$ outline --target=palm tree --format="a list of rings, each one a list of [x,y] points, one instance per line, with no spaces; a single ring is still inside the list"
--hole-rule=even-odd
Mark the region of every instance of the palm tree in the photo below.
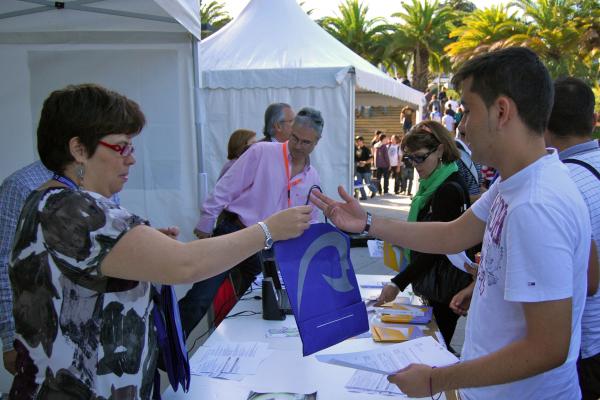
[[[572,75],[585,69],[580,52],[581,39],[585,32],[577,19],[576,4],[574,0],[517,0],[510,4],[521,10],[527,28],[526,32],[513,35],[510,40],[517,45],[526,46],[534,50],[545,62],[552,76]]]
[[[475,56],[492,50],[510,46],[513,44],[510,38],[517,34],[525,33],[526,29],[525,25],[518,19],[516,12],[509,14],[507,6],[498,5],[483,9],[479,9],[470,14],[466,15],[462,20],[462,24],[451,31],[449,35],[452,38],[456,38],[456,40],[445,47],[445,50],[451,59],[455,67],[459,67],[465,61]]]
[[[224,9],[225,5],[215,0],[213,0],[207,3],[201,3],[200,10],[201,22],[202,30],[201,34],[203,38],[210,36],[232,20],[230,14]]]
[[[345,2],[340,4],[338,10],[340,14],[332,17],[325,17],[318,21],[319,25],[338,40],[356,53],[369,61],[375,65],[382,61],[384,50],[381,44],[385,33],[391,28],[382,17],[370,18],[367,17],[368,7],[358,0],[345,0]]]
[[[413,0],[409,2],[402,2],[403,11],[393,14],[393,16],[401,19],[402,23],[396,26],[396,31],[387,53],[400,52],[407,52],[411,54],[413,75],[412,80],[413,87],[419,90],[425,91],[428,85],[430,64],[438,70],[445,69],[448,65],[444,60],[444,46],[450,42],[448,35],[452,23],[456,18],[456,13],[448,7],[440,7],[438,0]]]

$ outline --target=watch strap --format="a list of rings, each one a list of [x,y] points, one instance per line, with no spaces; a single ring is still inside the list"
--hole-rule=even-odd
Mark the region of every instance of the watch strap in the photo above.
[[[367,217],[364,229],[363,228],[362,234],[368,234],[372,223],[372,214],[369,212],[367,212]]]

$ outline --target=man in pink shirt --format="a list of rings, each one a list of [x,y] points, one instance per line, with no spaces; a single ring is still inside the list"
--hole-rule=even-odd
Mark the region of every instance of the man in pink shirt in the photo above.
[[[289,141],[283,143],[273,142],[259,142],[250,147],[217,182],[213,192],[202,205],[200,219],[194,232],[200,239],[234,232],[261,221],[275,212],[294,206],[307,204],[311,190],[320,183],[317,171],[311,166],[309,156],[321,137],[324,122],[320,112],[307,107],[300,110],[294,119]],[[238,296],[242,295],[261,271],[261,263],[257,253],[236,266],[228,272],[195,284],[183,299],[179,302],[184,330],[187,336],[204,315],[212,302],[219,287],[229,272],[235,271]],[[317,221],[320,211],[315,207],[313,211],[313,221]],[[225,310],[216,310],[216,320]]]

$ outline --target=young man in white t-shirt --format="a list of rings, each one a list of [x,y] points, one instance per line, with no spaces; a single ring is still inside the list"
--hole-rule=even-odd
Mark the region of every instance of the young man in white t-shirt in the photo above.
[[[546,150],[543,136],[552,107],[553,87],[547,69],[530,49],[513,47],[488,53],[467,61],[454,76],[453,83],[462,89],[465,114],[461,122],[471,145],[473,159],[496,168],[501,176],[484,195],[458,219],[452,222],[412,223],[388,220],[368,215],[355,200],[340,188],[339,192],[345,202],[337,202],[321,194],[313,193],[314,201],[337,226],[349,232],[368,231],[373,236],[403,247],[429,253],[452,254],[473,246],[483,239],[483,249],[467,324],[461,363],[434,369],[427,365],[415,364],[387,378],[410,397],[426,397],[445,390],[460,389],[461,399],[575,399],[580,397],[576,366],[580,342],[580,328],[586,288],[586,268],[590,246],[590,222],[585,202],[555,152]]]

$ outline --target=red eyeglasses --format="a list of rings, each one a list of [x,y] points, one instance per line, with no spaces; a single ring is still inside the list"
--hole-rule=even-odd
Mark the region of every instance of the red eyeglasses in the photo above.
[[[111,144],[100,140],[98,143],[103,146],[111,149],[116,152],[117,152],[124,157],[126,157],[134,153],[135,149],[133,145],[128,143],[124,145],[115,144]]]

